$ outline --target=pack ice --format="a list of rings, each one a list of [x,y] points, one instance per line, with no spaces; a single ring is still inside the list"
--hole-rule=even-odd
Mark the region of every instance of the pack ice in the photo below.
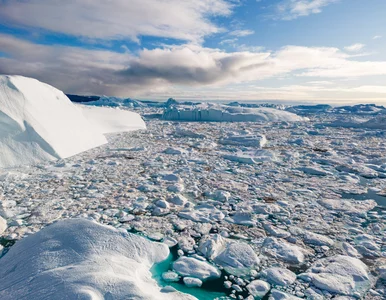
[[[72,219],[55,223],[15,244],[9,252],[0,261],[0,299],[58,299],[58,295],[63,299],[90,299],[94,300],[111,299],[172,299],[195,299],[194,297],[178,292],[172,289],[161,289],[151,277],[150,269],[152,265],[166,259],[169,254],[169,248],[164,244],[151,242],[142,237],[84,219]]]

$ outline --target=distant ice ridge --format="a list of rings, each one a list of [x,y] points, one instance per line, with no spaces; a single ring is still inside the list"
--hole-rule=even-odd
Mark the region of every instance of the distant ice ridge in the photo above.
[[[66,158],[107,143],[104,133],[119,132],[145,128],[145,124],[139,115],[128,111],[121,111],[104,108],[83,109],[73,104],[60,90],[31,78],[19,76],[11,76],[1,75],[0,80],[0,168],[10,167],[27,164],[34,164],[44,160],[49,160]]]
[[[149,271],[153,264],[161,262],[169,256],[169,248],[164,244],[149,241],[142,237],[83,219],[72,219],[58,222],[45,228],[36,234],[27,237],[16,243],[0,261],[0,299],[90,299],[94,300],[111,299],[147,299],[151,300],[174,299],[191,300],[196,298],[176,291],[172,288],[163,288],[159,287]]]
[[[325,125],[332,127],[353,128],[375,129],[383,130],[386,129],[386,115],[382,114],[379,115],[374,117],[368,120],[363,118],[352,116],[349,118],[340,118],[330,123]]]
[[[203,104],[191,105],[177,105],[166,108],[162,117],[165,120],[180,121],[229,122],[279,122],[283,121],[290,122],[295,122],[306,121],[307,119],[289,112],[272,108],[262,107],[254,108],[236,107],[224,105],[207,103],[201,103]]]

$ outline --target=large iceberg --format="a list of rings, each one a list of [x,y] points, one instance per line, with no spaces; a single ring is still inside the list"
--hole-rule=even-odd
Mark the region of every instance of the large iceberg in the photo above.
[[[293,122],[306,121],[307,119],[286,111],[271,108],[263,107],[254,108],[236,107],[224,105],[208,103],[201,103],[203,104],[191,105],[177,105],[166,108],[162,116],[163,120],[182,121],[227,122],[282,122],[280,121]]]
[[[161,262],[169,256],[169,248],[164,244],[149,241],[142,237],[83,219],[72,219],[58,222],[49,226],[37,233],[27,237],[16,243],[4,257],[0,259],[0,299],[91,299],[95,300],[110,299],[187,299],[196,299],[193,297],[168,288],[160,289],[149,270],[153,264]]]
[[[83,115],[81,110],[74,105],[62,92],[53,87],[33,79],[19,76],[6,76],[2,75],[0,81],[0,167],[7,167],[24,164],[31,164],[39,162],[40,160],[66,158],[106,143],[107,141],[103,134],[92,126]]]
[[[0,168],[4,168],[27,164],[34,164],[44,160],[50,160],[66,158],[107,143],[104,134],[108,133],[123,132],[147,128],[139,114],[125,110],[77,105],[73,104],[62,91],[31,78],[19,76],[10,76],[2,75],[0,79]]]

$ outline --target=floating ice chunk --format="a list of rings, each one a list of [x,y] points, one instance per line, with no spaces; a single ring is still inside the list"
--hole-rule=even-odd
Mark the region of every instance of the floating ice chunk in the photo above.
[[[264,241],[262,249],[262,252],[265,254],[281,260],[288,263],[293,264],[300,264],[304,262],[305,258],[305,254],[309,252],[296,245],[291,244],[283,240],[278,239],[271,237],[267,237]]]
[[[185,186],[184,185],[180,183],[176,183],[176,184],[171,185],[167,187],[167,189],[169,192],[173,192],[180,193],[184,191],[185,190]]]
[[[208,204],[197,205],[192,211],[191,209],[185,210],[180,211],[178,215],[178,216],[182,218],[187,219],[198,222],[207,223],[215,222],[217,221],[221,221],[225,216],[221,211],[212,205]]]
[[[178,282],[180,279],[179,275],[176,273],[172,271],[170,271],[162,273],[161,278],[162,276],[162,279],[166,282]]]
[[[339,256],[329,257],[316,261],[307,272],[299,275],[299,277],[310,282],[319,289],[328,291],[328,292],[350,296],[363,295],[372,287],[371,278],[368,267],[361,261],[359,259],[346,256],[338,255]]]
[[[318,246],[328,246],[330,247],[334,245],[334,241],[326,236],[325,236],[311,232],[309,232],[307,231],[304,236],[304,242],[307,244]]]
[[[360,258],[361,256],[355,248],[350,244],[346,242],[345,241],[342,245],[343,250],[346,255],[351,257]]]
[[[252,226],[256,224],[256,218],[254,214],[250,212],[237,212],[227,217],[226,220],[227,221],[231,223],[248,226]]]
[[[234,154],[225,154],[224,153],[223,158],[228,160],[247,164],[253,164],[265,162],[277,161],[277,158],[274,152],[267,150],[257,150],[259,151],[255,151],[249,152],[250,151],[242,152],[238,152]]]
[[[249,273],[253,269],[259,267],[260,261],[253,249],[246,243],[242,242],[236,242],[223,238],[219,233],[208,237],[201,242],[198,249],[206,257],[222,267],[229,273],[235,275],[244,275]]]
[[[219,140],[219,143],[225,145],[230,145],[248,147],[253,147],[262,148],[267,142],[267,138],[263,135],[232,135],[226,137]]]
[[[179,194],[178,194],[173,197],[168,199],[167,201],[175,205],[182,206],[184,206],[187,202],[188,204],[188,199],[185,197]]]
[[[334,174],[330,172],[329,172],[317,167],[302,167],[297,169],[307,174],[311,175],[322,176],[326,176]]]
[[[293,295],[285,293],[285,292],[276,289],[272,289],[270,296],[275,300],[301,300],[302,298],[297,297]]]
[[[228,191],[218,190],[216,192],[212,193],[206,193],[206,196],[214,200],[220,201],[223,202],[228,202],[229,198],[231,197],[231,195]]]
[[[173,263],[173,269],[180,275],[184,277],[191,277],[200,279],[202,281],[213,279],[220,278],[221,272],[216,267],[212,265],[207,262],[199,260],[195,258],[183,256]]]
[[[182,155],[187,153],[187,151],[183,149],[178,148],[174,148],[170,147],[165,150],[164,151],[165,154],[174,155]]]
[[[217,264],[223,267],[229,273],[234,275],[238,275],[247,274],[253,269],[259,266],[260,261],[253,249],[247,244],[242,242],[231,242],[226,245],[224,250],[216,257],[215,256],[214,260]]]
[[[176,136],[183,137],[187,137],[191,138],[200,139],[206,138],[206,135],[197,133],[191,130],[182,128],[181,127],[177,127],[175,132],[174,135]]]
[[[361,201],[350,199],[322,199],[320,200],[319,201],[319,205],[320,204],[326,208],[335,211],[339,211],[344,212],[350,214],[361,214],[365,213],[370,210],[371,210],[377,206],[377,203],[373,200],[367,200]]]
[[[154,281],[149,270],[154,263],[161,262],[169,256],[169,248],[163,244],[151,242],[142,237],[89,221],[80,219],[74,219],[59,222],[49,226],[37,233],[27,237],[16,243],[0,261],[0,298],[5,299],[54,299],[58,297],[69,299],[102,299],[106,296],[115,299],[194,299],[194,297],[177,292],[164,294]]]
[[[267,283],[267,282],[260,280],[255,280],[250,283],[246,287],[249,293],[256,298],[260,299],[261,298],[262,298],[268,293],[271,288],[270,284]]]
[[[296,278],[296,274],[289,270],[284,268],[274,267],[265,270],[261,272],[261,275],[266,278],[268,282],[275,285],[286,286],[291,284],[295,282]]]
[[[200,279],[191,277],[184,277],[183,280],[184,284],[188,287],[201,287],[203,283]]]
[[[182,182],[182,181],[181,177],[175,174],[165,174],[162,176],[162,180],[172,182]]]
[[[288,232],[284,230],[274,226],[268,223],[264,223],[263,226],[265,230],[268,234],[273,236],[275,237],[282,238],[286,238],[290,236],[291,234]]]
[[[6,220],[2,217],[0,215],[0,235],[4,233],[4,232],[7,228],[7,224]]]

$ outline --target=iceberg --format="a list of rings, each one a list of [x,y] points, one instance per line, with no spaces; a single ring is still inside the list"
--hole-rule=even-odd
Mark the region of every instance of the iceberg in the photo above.
[[[0,80],[0,169],[22,165],[32,165],[45,160],[51,160],[67,158],[107,143],[107,139],[104,134],[146,129],[146,125],[139,114],[118,108],[98,107],[79,105],[72,103],[63,92],[49,85],[34,79],[20,76],[11,76],[1,75]]]
[[[53,87],[33,79],[20,76],[8,76],[2,75],[0,81],[0,168],[9,167],[25,164],[33,164],[43,160],[48,160],[66,158],[90,149],[108,143],[104,135],[92,126],[83,115],[81,110],[77,107],[60,91]]]
[[[166,108],[161,118],[165,120],[176,121],[221,122],[258,122],[262,123],[271,122],[280,122],[284,121],[289,122],[296,122],[307,121],[308,119],[289,112],[272,108],[262,107],[254,108],[236,107],[224,105],[207,103],[200,103],[202,104],[190,105],[177,105]]]

